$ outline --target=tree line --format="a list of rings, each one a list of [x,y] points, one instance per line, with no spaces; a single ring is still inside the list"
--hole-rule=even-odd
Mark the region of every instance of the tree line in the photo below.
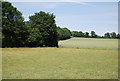
[[[24,21],[24,19],[21,12],[17,10],[17,8],[13,6],[10,2],[2,1],[2,28],[0,28],[1,31],[2,29],[2,47],[40,47],[58,47],[58,42],[59,40],[63,40],[68,39],[72,37],[99,37],[94,31],[91,31],[91,36],[90,36],[88,32],[83,33],[82,31],[78,32],[79,31],[71,31],[66,27],[62,28],[56,25],[55,20],[55,15],[52,13],[48,13],[41,11],[31,16],[29,16],[29,21]],[[120,35],[112,36],[116,34],[114,33],[110,34],[106,33],[104,37],[107,38],[116,38],[118,36],[120,39]]]
[[[91,33],[87,32],[77,31],[72,31],[72,36],[75,37],[81,37],[94,38],[120,38],[120,34],[119,33],[117,34],[114,32],[108,33],[110,32],[105,33],[104,36],[100,36],[95,33],[95,31],[91,31]]]

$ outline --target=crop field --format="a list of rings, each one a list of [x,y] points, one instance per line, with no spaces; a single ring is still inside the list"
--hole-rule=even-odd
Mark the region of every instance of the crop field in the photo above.
[[[93,39],[77,38],[73,38],[71,39],[58,42],[61,48],[52,48],[48,47],[44,48],[37,47],[39,48],[3,48],[2,51],[2,63],[3,63],[2,67],[3,73],[2,78],[5,79],[117,79],[118,77],[118,62],[117,39]],[[93,44],[93,40],[94,42],[96,44]],[[103,40],[103,44],[102,42]]]

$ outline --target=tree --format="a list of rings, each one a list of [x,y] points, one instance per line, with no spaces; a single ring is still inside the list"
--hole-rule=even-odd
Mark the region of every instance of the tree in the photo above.
[[[91,31],[91,37],[97,37],[96,33],[94,32],[96,31]]]
[[[84,36],[84,33],[81,31],[77,32],[80,34],[77,36],[82,37]]]
[[[57,30],[58,34],[58,38],[59,40],[63,40],[71,38],[71,31],[67,28],[62,28],[58,27]]]
[[[78,31],[72,31],[72,36],[74,37],[78,37]]]
[[[13,7],[11,3],[7,2],[2,2],[2,22],[3,20],[2,25],[2,32],[3,36],[2,41],[3,47],[17,47],[24,46],[25,42],[27,38],[28,32],[26,32],[27,28],[23,25],[26,24],[22,21],[24,21],[24,17],[23,19],[22,14],[21,12],[16,9],[18,8]]]
[[[77,32],[79,31],[72,31],[72,36],[75,37],[83,37],[84,35],[85,34],[81,31]]]
[[[116,33],[114,32],[111,33],[111,38],[116,38]]]
[[[84,35],[86,36],[84,37],[89,37],[89,33],[87,32],[86,31]]]
[[[69,39],[71,35],[71,31],[67,28],[62,28],[62,29],[64,33],[62,34],[64,34],[64,38],[67,39]]]
[[[29,32],[28,37],[26,41],[26,44],[24,44],[28,47],[35,47],[40,46],[40,44],[44,41],[39,39],[40,37],[41,39],[41,34],[38,29],[39,28],[33,28],[31,27],[31,23],[29,22],[25,22],[25,26],[29,29],[27,31]]]
[[[2,2],[0,0],[0,47],[2,47],[2,11],[1,13],[2,9]]]
[[[118,38],[120,38],[120,34],[118,32],[117,37]]]
[[[110,33],[108,32],[104,34],[105,39],[106,38],[110,38]]]
[[[52,14],[43,12],[43,11],[38,12],[40,13],[34,13],[36,14],[29,17],[30,20],[29,21],[32,28],[37,28],[34,30],[38,30],[39,31],[39,35],[36,39],[38,40],[36,44],[39,44],[36,46],[42,46],[51,47],[55,47],[56,46],[57,48],[58,44],[58,40],[57,27],[55,23],[55,16]]]

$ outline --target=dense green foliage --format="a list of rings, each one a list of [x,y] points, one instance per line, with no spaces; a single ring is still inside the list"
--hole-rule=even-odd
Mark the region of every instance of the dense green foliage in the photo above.
[[[120,38],[120,34],[119,33],[117,34],[114,32],[110,33],[108,32],[104,34],[104,37],[107,38]]]
[[[97,37],[97,36],[94,31],[91,31],[91,36],[90,36],[88,32],[85,32],[85,33],[81,31],[72,31],[72,36],[74,37],[93,37],[93,38]]]
[[[2,40],[3,47],[17,47],[24,46],[25,41],[27,38],[27,33],[28,35],[27,29],[24,25],[24,21],[23,23],[24,20],[22,16],[22,13],[18,11],[15,7],[13,7],[11,3],[7,2],[2,2],[2,22],[3,20],[2,24],[2,28],[3,40],[2,38],[3,42]]]
[[[72,31],[72,36],[75,37],[90,37],[89,33],[87,32],[83,33],[82,31]]]
[[[104,34],[105,39],[106,38],[110,38],[110,33],[108,32]]]
[[[96,37],[98,36],[96,34],[95,31],[91,31],[91,37],[95,38]]]
[[[59,40],[63,40],[71,38],[71,31],[70,30],[66,28],[62,28],[58,27],[57,30],[58,34],[58,38]]]
[[[30,28],[30,34],[27,41],[28,41],[28,45],[32,44],[31,47],[32,45],[37,46],[43,46],[50,47],[48,46],[53,47],[54,47],[58,45],[57,27],[55,23],[55,18],[54,20],[55,16],[52,14],[46,13],[42,11],[38,13],[35,13],[35,15],[29,17],[30,19],[28,23],[25,24],[28,26],[30,26],[31,30]]]
[[[22,47],[20,46],[24,47],[27,46],[31,47],[40,46],[53,47],[58,46],[58,40],[57,27],[55,23],[55,18],[54,20],[55,16],[52,14],[47,13],[40,11],[42,12],[36,13],[35,14],[35,15],[28,17],[31,19],[27,22],[24,22],[24,18],[22,17],[22,13],[18,11],[15,7],[13,7],[11,3],[7,2],[2,2],[3,6],[2,7],[2,18],[3,22],[2,27],[3,27],[2,29],[3,39],[2,37],[3,43],[3,47]]]
[[[0,47],[2,47],[2,2],[0,0]]]
[[[72,36],[75,37],[84,37],[84,34],[81,30],[80,32],[76,31],[72,31]]]
[[[85,32],[79,31],[72,31],[72,36],[75,37],[83,37],[87,38],[85,37],[89,38],[87,37],[92,38],[120,38],[120,34],[119,33],[117,34],[114,32],[108,33],[110,32],[105,33],[104,36],[99,36],[94,32],[96,31],[91,31],[90,35],[88,32],[83,33]]]

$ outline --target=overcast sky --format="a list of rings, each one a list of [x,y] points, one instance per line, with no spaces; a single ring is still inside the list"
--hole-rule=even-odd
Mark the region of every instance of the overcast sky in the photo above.
[[[12,2],[13,6],[17,7],[17,8],[21,13],[22,11],[23,16],[27,22],[29,20],[29,16],[30,16],[37,12],[42,11],[53,13],[56,17],[55,19],[56,21],[57,26],[64,27],[66,27],[73,31],[74,30],[81,31],[85,32],[85,31],[89,32],[93,30],[94,32],[95,30],[98,35],[102,35],[107,32],[118,32],[118,3],[116,2],[84,2]]]

